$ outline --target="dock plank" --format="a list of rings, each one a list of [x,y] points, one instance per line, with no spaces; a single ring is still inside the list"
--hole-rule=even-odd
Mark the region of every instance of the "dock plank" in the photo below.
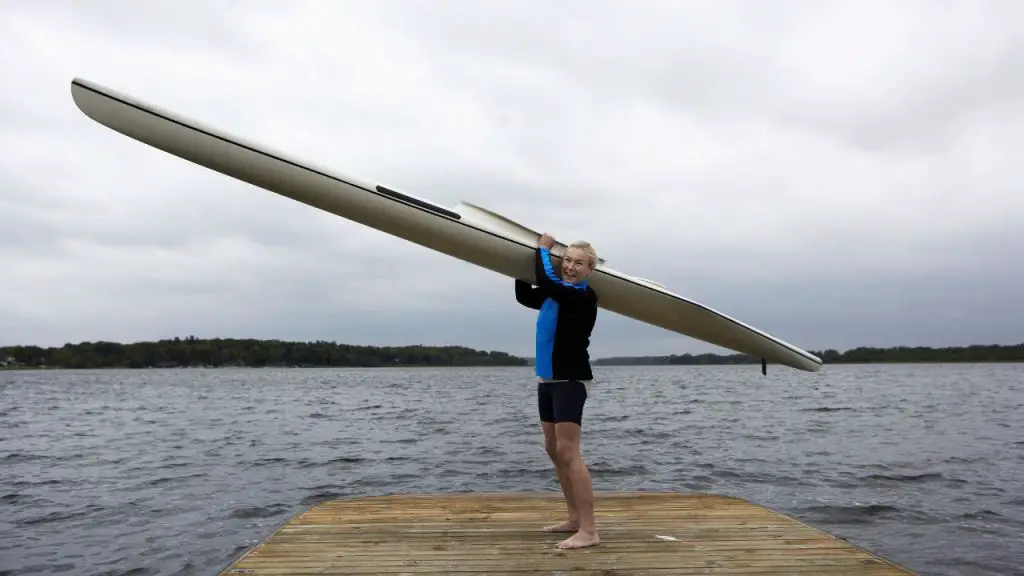
[[[600,546],[564,551],[554,546],[568,534],[547,534],[539,529],[564,517],[565,505],[560,493],[537,493],[493,493],[406,494],[339,499],[321,503],[299,514],[226,567],[219,576],[274,576],[316,574],[401,574],[418,576],[432,574],[602,576],[697,574],[765,576],[786,574],[793,575],[907,576],[914,573],[838,538],[775,511],[737,498],[710,494],[662,492],[616,492],[595,494],[595,513],[601,538]]]

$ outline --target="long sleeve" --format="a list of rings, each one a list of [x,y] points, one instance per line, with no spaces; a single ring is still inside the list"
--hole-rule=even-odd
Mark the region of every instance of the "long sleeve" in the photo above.
[[[524,281],[517,279],[515,281],[515,292],[516,300],[522,305],[532,309],[539,310],[546,298],[544,291],[538,287],[535,287]]]

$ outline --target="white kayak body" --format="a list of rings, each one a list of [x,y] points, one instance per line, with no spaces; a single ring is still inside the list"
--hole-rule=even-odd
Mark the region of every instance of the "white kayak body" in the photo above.
[[[534,282],[533,260],[539,233],[490,210],[464,202],[451,209],[412,195],[305,162],[91,82],[75,78],[71,84],[72,99],[84,114],[102,125],[148,145],[223,174],[511,278]],[[589,283],[598,292],[600,308],[690,337],[762,359],[762,363],[775,363],[813,372],[820,371],[823,362],[814,355],[722,313],[674,293],[658,283],[624,274],[607,267],[602,259],[591,274]],[[564,244],[551,250],[557,257],[564,253]]]

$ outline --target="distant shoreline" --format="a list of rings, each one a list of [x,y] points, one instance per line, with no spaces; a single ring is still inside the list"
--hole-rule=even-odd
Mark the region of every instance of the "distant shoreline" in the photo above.
[[[250,369],[258,370],[329,369],[358,369],[391,370],[402,368],[409,369],[432,369],[510,367],[529,368],[533,366],[499,365],[405,365],[399,364],[384,366],[302,366],[280,365],[252,366],[239,365],[235,366],[193,366],[189,365],[156,367],[156,366],[133,367],[125,366],[102,366],[83,368],[56,366],[0,366],[0,372],[69,371],[78,370],[213,370]],[[848,362],[829,364],[834,366],[901,365],[990,364],[1006,365],[1011,364],[1024,364],[1024,360],[993,360],[989,361],[981,360],[979,361],[888,361],[866,362]],[[611,368],[626,367],[666,367],[689,368],[739,366],[747,364],[729,363],[684,364],[649,364],[594,364],[595,367],[607,367]]]
[[[374,346],[343,344],[330,341],[294,341],[220,338],[203,339],[190,337],[128,343],[106,342],[84,342],[57,347],[23,346],[0,347],[0,370],[50,369],[239,368],[362,368],[394,367],[409,368],[456,367],[533,366],[534,358],[516,356],[500,351],[485,351],[462,346]],[[975,345],[959,347],[858,347],[842,352],[832,349],[811,352],[821,358],[825,364],[990,363],[1024,363],[1024,343],[1013,345]],[[706,354],[606,357],[592,360],[593,366],[696,366],[760,364],[760,358],[741,354]]]
[[[900,346],[886,348],[876,347],[859,347],[840,352],[833,348],[822,351],[808,350],[813,354],[820,357],[825,365],[850,364],[966,363],[1024,363],[1024,343],[1012,345],[977,344],[968,346],[952,347]],[[679,355],[615,357],[602,358],[593,361],[594,366],[692,365],[735,365],[760,364],[760,358],[742,354],[685,354]]]

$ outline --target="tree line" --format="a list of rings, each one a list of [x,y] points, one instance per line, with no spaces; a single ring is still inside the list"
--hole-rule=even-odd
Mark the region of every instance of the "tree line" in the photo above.
[[[462,346],[429,346],[421,345],[386,347],[344,344],[328,341],[298,342],[294,341],[220,338],[206,339],[186,337],[125,344],[105,341],[69,343],[60,347],[16,346],[0,347],[0,367],[106,368],[250,367],[373,367],[396,366],[529,366],[535,359],[518,357],[504,352],[478,350]],[[961,347],[858,347],[842,352],[832,349],[811,352],[828,364],[861,363],[965,362],[1024,362],[1024,343],[1014,345],[976,345]],[[631,356],[598,358],[592,362],[597,366],[630,365],[713,365],[759,364],[761,358],[743,354],[721,354],[705,353],[658,356]]]
[[[420,345],[388,347],[342,344],[329,341],[298,342],[292,341],[224,338],[204,339],[189,337],[126,344],[106,341],[69,343],[61,347],[13,346],[0,348],[0,362],[12,367],[91,368],[168,368],[191,367],[372,367],[395,366],[526,366],[526,360],[500,351],[483,351],[461,346],[426,346]]]
[[[810,352],[823,360],[824,364],[863,363],[901,363],[978,362],[1024,362],[1024,343],[1013,345],[974,345],[959,347],[947,347],[901,346],[885,348],[875,347],[858,347],[842,352],[832,349]],[[742,354],[719,354],[706,353],[659,356],[609,357],[595,360],[594,365],[708,365],[758,364],[762,361],[759,357]]]

